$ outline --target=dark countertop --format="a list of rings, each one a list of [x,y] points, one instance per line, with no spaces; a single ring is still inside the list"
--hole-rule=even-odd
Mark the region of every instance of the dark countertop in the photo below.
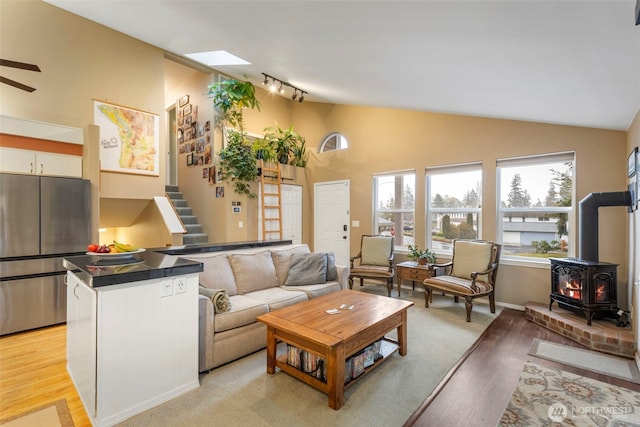
[[[252,248],[285,245],[293,244],[291,240],[276,240],[260,241],[255,241],[229,242],[213,244],[209,243],[205,244],[195,244],[155,248],[150,249],[150,250],[170,255],[184,255],[231,250],[235,249]]]
[[[234,242],[215,244],[199,244],[165,247],[148,249],[144,252],[133,254],[125,258],[93,255],[68,256],[63,259],[63,266],[79,275],[83,281],[94,288],[99,287],[200,272],[204,271],[202,263],[178,257],[184,255],[248,248],[264,247],[291,244],[292,240],[273,240],[271,241],[254,241]]]
[[[63,262],[64,267],[75,272],[86,283],[94,288],[99,287],[146,280],[200,272],[204,270],[202,263],[188,260],[174,256],[161,253],[150,250],[135,254],[125,258],[111,258],[89,255],[66,257]]]

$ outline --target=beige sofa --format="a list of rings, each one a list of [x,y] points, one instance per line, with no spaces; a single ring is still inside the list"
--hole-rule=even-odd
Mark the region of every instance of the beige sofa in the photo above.
[[[202,262],[204,269],[200,276],[200,285],[210,289],[226,289],[232,309],[218,313],[211,298],[199,294],[199,371],[204,372],[266,347],[266,326],[255,319],[261,314],[346,288],[348,273],[345,266],[336,266],[333,255],[311,253],[307,245],[301,244],[225,251],[185,255],[181,257]]]

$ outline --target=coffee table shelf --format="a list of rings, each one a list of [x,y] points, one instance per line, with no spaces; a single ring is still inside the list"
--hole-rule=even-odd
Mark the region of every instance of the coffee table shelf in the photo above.
[[[407,310],[414,302],[394,299],[351,290],[343,290],[261,315],[257,319],[267,325],[267,374],[275,374],[276,368],[327,394],[330,407],[337,410],[344,405],[344,388],[349,385],[380,364],[396,351],[403,357],[407,352]],[[276,355],[277,342],[284,342],[325,359],[325,382],[287,363],[288,354]],[[361,374],[345,384],[345,363],[349,358],[380,339],[384,339],[385,347],[379,350],[384,356],[363,370]],[[326,312],[331,309],[342,305],[353,306],[353,310],[344,310],[334,315]],[[396,330],[398,338],[396,342],[384,336],[392,330]]]

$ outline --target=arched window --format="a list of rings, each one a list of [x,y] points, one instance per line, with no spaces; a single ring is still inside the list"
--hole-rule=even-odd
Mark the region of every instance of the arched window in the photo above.
[[[348,148],[348,144],[347,140],[345,136],[338,132],[332,132],[325,137],[322,141],[320,145],[319,152],[321,153],[336,150],[344,149]]]

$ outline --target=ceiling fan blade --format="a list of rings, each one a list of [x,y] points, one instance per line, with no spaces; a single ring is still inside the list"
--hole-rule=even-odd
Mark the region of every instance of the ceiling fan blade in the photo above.
[[[21,69],[32,71],[41,72],[40,68],[37,65],[14,61],[4,59],[0,59],[0,66],[4,66]]]
[[[0,76],[0,83],[8,84],[9,85],[23,90],[28,92],[32,92],[36,90],[35,88],[28,86],[10,79]]]

